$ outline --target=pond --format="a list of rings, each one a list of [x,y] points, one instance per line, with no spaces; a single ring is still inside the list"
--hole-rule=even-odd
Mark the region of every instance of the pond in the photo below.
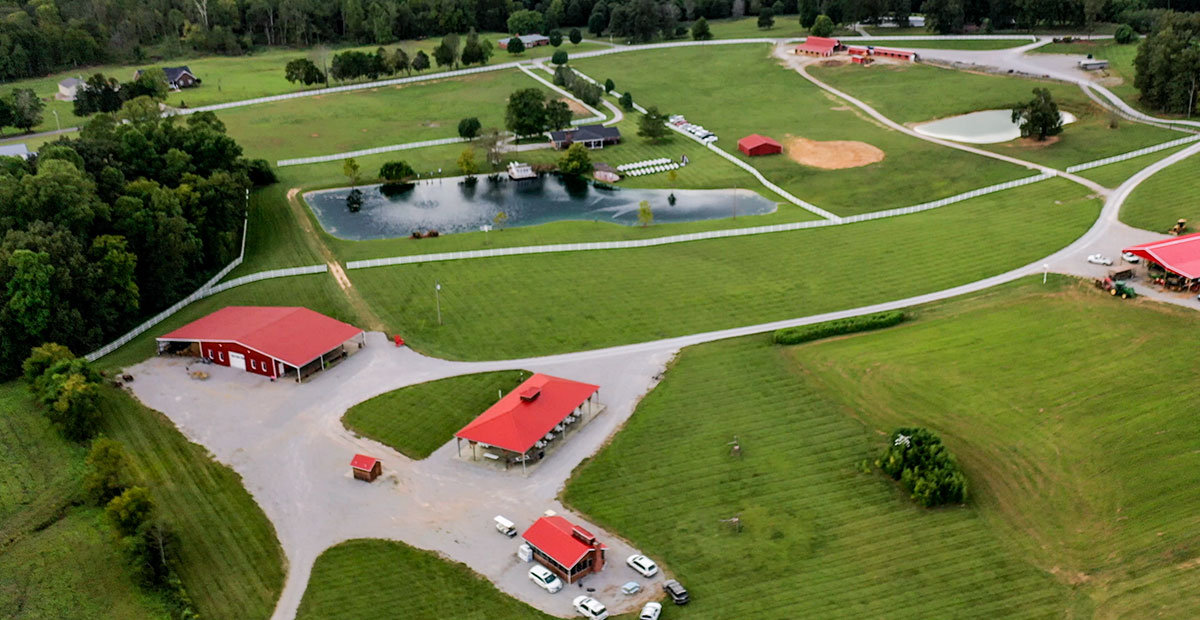
[[[936,138],[974,144],[989,144],[1010,141],[1020,137],[1019,125],[1011,120],[1011,110],[986,110],[937,120],[915,125],[914,130],[923,135]],[[1064,124],[1075,122],[1076,118],[1071,113],[1059,112]]]
[[[644,200],[651,205],[655,223],[695,221],[772,213],[777,208],[775,203],[750,190],[685,190],[609,189],[594,187],[587,181],[547,175],[534,179],[515,181],[502,177],[496,181],[481,176],[474,185],[463,183],[461,178],[435,179],[400,188],[376,186],[360,187],[365,199],[361,211],[351,214],[346,206],[347,188],[308,192],[304,197],[324,229],[336,237],[348,240],[367,240],[405,237],[414,232],[436,231],[440,234],[477,231],[484,225],[493,225],[497,214],[502,212],[507,216],[502,227],[522,227],[566,220],[607,222],[636,226],[639,203]],[[672,193],[676,199],[674,205],[669,203]]]

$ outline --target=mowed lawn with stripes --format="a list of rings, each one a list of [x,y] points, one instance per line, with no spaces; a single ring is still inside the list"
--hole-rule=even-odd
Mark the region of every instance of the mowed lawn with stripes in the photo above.
[[[566,501],[643,549],[689,586],[694,602],[671,612],[678,618],[756,617],[882,618],[1195,617],[1200,611],[1200,582],[1194,578],[1200,539],[1195,526],[1200,494],[1193,483],[1200,458],[1189,390],[1163,388],[1164,379],[1182,381],[1195,373],[1195,352],[1177,337],[1200,326],[1192,312],[1148,301],[1121,304],[1076,279],[1030,280],[917,310],[915,321],[888,330],[789,347],[773,346],[767,334],[687,348],[607,448],[580,469],[566,487]],[[922,425],[940,434],[965,469],[972,491],[966,506],[920,509],[888,478],[865,464],[880,455],[889,432],[903,425]],[[743,449],[741,458],[729,454],[735,436]],[[739,517],[741,532],[721,520]]]
[[[1200,230],[1200,182],[1200,155],[1194,155],[1165,169],[1146,180],[1131,193],[1121,210],[1120,219],[1129,225],[1157,232],[1166,232],[1181,218],[1187,219],[1190,225],[1189,232]]]
[[[803,316],[909,297],[974,281],[1033,262],[1070,243],[1091,225],[1098,211],[1098,201],[1084,197],[1085,189],[1064,180],[1054,179],[913,215],[818,229],[683,243],[652,248],[609,250],[464,260],[350,270],[346,273],[361,294],[392,332],[404,334],[411,346],[431,356],[464,359],[500,359],[557,353],[644,341]],[[441,282],[440,307],[444,325],[438,325],[434,283]]]

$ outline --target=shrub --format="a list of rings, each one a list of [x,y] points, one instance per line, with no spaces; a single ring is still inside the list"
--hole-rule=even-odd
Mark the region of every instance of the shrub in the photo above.
[[[105,506],[114,498],[122,494],[127,487],[128,475],[128,459],[122,443],[104,437],[94,440],[86,460],[87,470],[84,479],[84,491],[88,499],[97,506]]]
[[[246,172],[252,184],[256,187],[263,187],[277,182],[277,178],[266,159],[257,159],[247,160],[246,165]]]
[[[784,345],[797,344],[834,336],[881,329],[896,325],[906,320],[906,315],[902,310],[840,319],[810,325],[781,329],[774,332],[774,343]]]
[[[380,169],[379,176],[384,179],[391,182],[401,182],[413,177],[417,174],[412,167],[405,161],[391,161],[383,164]]]
[[[966,478],[953,457],[937,435],[927,429],[915,427],[898,429],[891,435],[888,447],[876,463],[884,472],[899,482],[913,500],[925,507],[954,503],[962,503],[967,498],[967,485]]]
[[[1128,24],[1123,24],[1118,27],[1114,34],[1115,41],[1120,44],[1127,44],[1132,43],[1138,39],[1138,36],[1133,27]]]
[[[132,487],[115,497],[106,505],[105,512],[117,532],[123,537],[131,536],[137,533],[141,527],[152,519],[154,512],[154,506],[148,489],[141,487]]]
[[[568,53],[564,50],[557,50],[552,54],[551,62],[556,65],[564,65],[568,63]]]

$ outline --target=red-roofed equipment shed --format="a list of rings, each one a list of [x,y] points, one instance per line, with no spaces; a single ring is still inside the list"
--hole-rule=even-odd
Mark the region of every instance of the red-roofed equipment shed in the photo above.
[[[1173,288],[1187,288],[1200,284],[1200,232],[1129,247],[1123,250],[1138,256],[1153,264],[1148,266],[1153,271],[1155,265],[1175,276],[1174,278],[1164,278],[1166,284]]]
[[[542,458],[547,443],[564,436],[570,425],[581,422],[585,416],[593,414],[597,406],[599,386],[537,373],[529,378],[460,430],[455,435],[461,457],[461,440],[467,440],[471,444],[472,458],[478,459],[477,446],[485,449],[484,457],[491,460],[504,458],[506,465],[519,461],[523,468],[528,461]],[[501,455],[486,449],[492,449],[506,454]]]
[[[773,154],[778,154],[782,152],[782,145],[769,137],[753,134],[743,138],[738,141],[738,147],[741,152],[748,156],[757,156]]]
[[[299,307],[263,307],[229,306],[157,338],[159,353],[189,354],[219,364],[274,378],[294,375],[298,381],[343,359],[352,351],[365,345],[365,334],[363,330],[308,309]]]
[[[832,56],[833,53],[839,49],[840,44],[837,39],[821,37],[809,36],[804,43],[798,46],[794,50],[794,54],[804,54],[825,57]]]
[[[381,461],[376,458],[361,454],[355,454],[351,462],[352,473],[356,479],[372,482],[381,474]]]
[[[607,546],[600,542],[587,530],[559,516],[544,516],[535,521],[523,535],[532,550],[535,559],[556,574],[567,583],[573,583],[589,573],[598,572],[603,568]]]

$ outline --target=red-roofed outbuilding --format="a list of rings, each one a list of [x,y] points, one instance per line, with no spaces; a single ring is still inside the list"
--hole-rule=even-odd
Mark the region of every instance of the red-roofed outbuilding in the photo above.
[[[837,39],[822,37],[810,36],[806,38],[805,42],[794,49],[794,53],[825,57],[831,56],[839,47],[840,43]]]
[[[1124,250],[1156,264],[1168,271],[1190,280],[1200,279],[1200,232],[1129,247]]]
[[[565,427],[593,411],[599,386],[537,373],[502,398],[455,434],[456,440],[469,440],[474,458],[476,445],[486,448],[495,448],[506,452],[524,465],[527,460],[540,457],[544,443],[565,434]],[[494,452],[484,452],[485,458],[500,459]]]
[[[748,156],[757,156],[773,154],[778,154],[782,152],[782,148],[781,144],[771,138],[757,134],[753,134],[743,138],[738,141],[738,147],[741,152]]]
[[[355,478],[369,482],[374,481],[381,473],[381,460],[367,455],[359,454],[355,454],[350,464]]]
[[[365,332],[358,328],[302,307],[265,307],[229,306],[157,338],[159,352],[184,353],[272,378],[295,375],[297,381],[347,356],[349,352],[347,345],[357,349],[365,344]]]
[[[568,583],[572,583],[592,572],[599,572],[603,568],[607,546],[600,542],[587,530],[559,516],[544,516],[535,521],[522,536],[532,549],[534,558]]]

